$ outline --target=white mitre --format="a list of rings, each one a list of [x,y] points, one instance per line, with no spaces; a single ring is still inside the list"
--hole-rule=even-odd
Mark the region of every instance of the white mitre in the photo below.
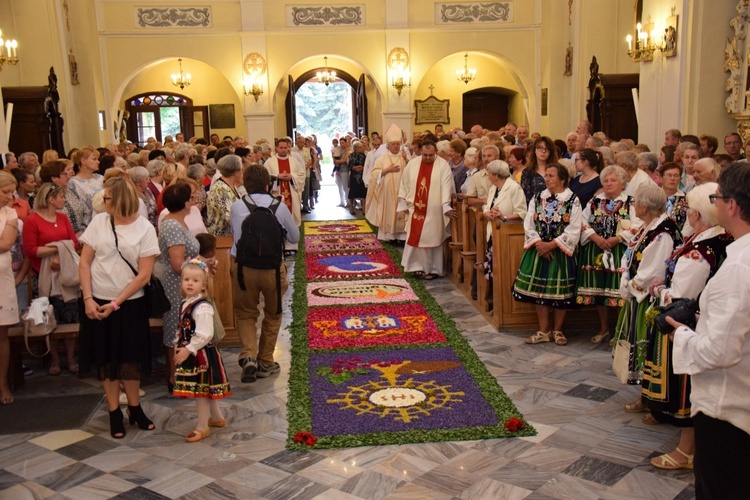
[[[384,134],[384,139],[385,143],[396,142],[402,142],[402,132],[400,128],[395,124],[391,124]]]

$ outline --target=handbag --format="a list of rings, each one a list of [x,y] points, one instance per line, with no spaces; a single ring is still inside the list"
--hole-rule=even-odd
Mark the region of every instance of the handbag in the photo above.
[[[613,352],[613,362],[612,369],[617,377],[623,384],[627,384],[629,372],[629,359],[631,344],[626,340],[618,340]]]
[[[53,307],[50,303],[45,309],[43,315],[44,320],[40,323],[36,324],[34,319],[29,317],[27,312],[22,318],[24,339],[27,352],[33,356],[38,357],[46,356],[51,350],[49,335],[53,332],[57,325]],[[46,344],[46,351],[42,354],[37,355],[29,348],[29,338],[37,338],[44,337]]]
[[[214,309],[213,320],[213,338],[212,342],[216,345],[225,337],[226,333],[223,323],[217,309],[214,299],[206,299],[212,305]]]
[[[161,281],[152,274],[150,279],[143,289],[147,302],[150,317],[159,317],[171,309],[171,305],[162,285]],[[139,275],[137,271],[125,258],[119,250],[119,245],[114,223],[114,218],[110,217],[111,224],[115,239],[116,248],[120,256],[125,262],[131,270],[135,276]]]

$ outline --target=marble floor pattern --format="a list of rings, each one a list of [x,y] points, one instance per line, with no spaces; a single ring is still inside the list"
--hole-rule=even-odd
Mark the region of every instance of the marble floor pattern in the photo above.
[[[652,426],[641,423],[642,414],[628,414],[621,407],[638,396],[638,388],[620,385],[611,371],[611,358],[605,346],[589,343],[590,331],[568,331],[570,343],[566,346],[523,344],[527,331],[497,332],[447,278],[427,283],[428,290],[451,315],[476,352],[538,433],[536,437],[291,452],[284,450],[287,436],[286,410],[289,355],[290,289],[285,299],[285,317],[275,355],[282,368],[280,375],[241,385],[236,349],[222,349],[234,394],[221,402],[229,424],[199,443],[187,444],[182,438],[194,428],[195,403],[168,396],[161,380],[153,377],[141,402],[158,429],[150,433],[128,426],[124,440],[110,439],[106,409],[102,406],[84,428],[50,433],[0,435],[0,499],[50,498],[63,499],[158,499],[165,498],[208,499],[443,499],[694,499],[693,471],[659,471],[648,464],[651,457],[675,448],[679,431],[669,426]],[[36,372],[16,394],[16,399],[42,395],[99,392],[98,383],[66,374],[55,378],[40,374],[42,368],[32,363]],[[351,218],[342,208],[318,206],[308,219]]]

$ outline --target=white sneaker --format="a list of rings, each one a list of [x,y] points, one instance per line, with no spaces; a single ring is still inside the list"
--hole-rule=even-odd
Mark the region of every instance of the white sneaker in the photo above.
[[[119,404],[122,405],[127,405],[128,403],[127,396],[124,392],[120,392],[119,399]],[[143,397],[145,396],[145,392],[143,389],[139,389],[139,397]]]

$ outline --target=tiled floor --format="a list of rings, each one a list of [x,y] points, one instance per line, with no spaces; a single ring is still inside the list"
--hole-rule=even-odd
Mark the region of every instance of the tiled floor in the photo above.
[[[84,499],[111,498],[155,499],[160,498],[319,499],[523,499],[569,498],[574,499],[694,499],[693,472],[667,472],[651,468],[649,457],[675,448],[678,431],[668,426],[642,425],[641,416],[623,412],[623,404],[637,398],[637,388],[620,385],[610,370],[611,358],[604,346],[593,346],[588,340],[591,332],[570,332],[568,346],[522,344],[527,332],[497,333],[446,278],[426,284],[432,294],[452,315],[489,370],[540,434],[532,438],[487,440],[297,452],[285,452],[287,383],[289,360],[289,334],[283,329],[275,354],[282,367],[280,375],[248,384],[240,384],[236,349],[223,350],[235,394],[222,402],[229,425],[198,444],[186,444],[182,438],[194,427],[195,403],[168,397],[161,381],[145,387],[144,407],[158,429],[149,433],[130,426],[125,440],[110,439],[106,411],[102,407],[83,429],[42,434],[0,435],[0,498],[61,498]],[[54,378],[35,374],[15,396],[21,398],[41,394],[67,394],[99,391],[97,383],[64,375]],[[318,205],[312,216],[319,219],[350,218],[345,209]],[[332,192],[320,199],[336,200]]]

